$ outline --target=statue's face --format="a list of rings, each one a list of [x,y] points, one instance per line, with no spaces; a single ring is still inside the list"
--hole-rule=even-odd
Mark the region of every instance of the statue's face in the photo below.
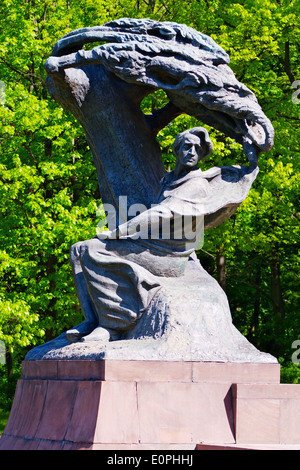
[[[200,157],[201,151],[201,146],[200,139],[196,136],[192,134],[188,134],[183,141],[180,147],[178,157],[183,165],[190,168],[195,167],[198,163]]]

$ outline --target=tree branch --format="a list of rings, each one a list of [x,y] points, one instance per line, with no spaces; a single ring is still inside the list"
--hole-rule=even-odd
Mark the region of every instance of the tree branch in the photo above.
[[[151,129],[155,135],[170,122],[178,116],[183,113],[182,111],[171,102],[170,101],[167,105],[160,109],[149,115],[145,115],[146,120],[147,124]]]
[[[14,72],[28,79],[33,86],[37,85],[33,81],[33,80],[37,80],[38,81],[43,85],[44,85],[44,82],[42,78],[34,73],[33,74],[30,70],[26,72],[15,67],[8,62],[2,57],[0,57],[0,62],[1,62]]]
[[[284,60],[282,60],[282,63],[284,67],[284,70],[288,77],[291,83],[292,83],[296,80],[295,79],[294,75],[291,69],[290,58],[290,45],[289,40],[285,42],[285,53]]]

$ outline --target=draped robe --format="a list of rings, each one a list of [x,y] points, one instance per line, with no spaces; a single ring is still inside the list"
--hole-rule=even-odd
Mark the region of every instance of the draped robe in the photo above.
[[[199,169],[186,172],[178,176],[173,172],[168,173],[160,182],[155,203],[147,210],[108,233],[107,239],[94,238],[83,242],[76,243],[71,249],[71,259],[79,299],[86,299],[80,304],[87,318],[91,316],[87,314],[87,307],[100,326],[122,332],[132,328],[137,322],[161,286],[160,277],[184,276],[186,264],[203,238],[204,224],[204,215],[215,213],[224,207],[237,206],[245,199],[258,172],[258,167],[251,165],[247,167],[233,166],[212,168],[203,172]]]

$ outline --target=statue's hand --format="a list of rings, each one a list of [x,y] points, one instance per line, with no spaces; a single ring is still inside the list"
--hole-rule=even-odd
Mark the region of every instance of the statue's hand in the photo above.
[[[110,239],[114,239],[118,238],[117,235],[117,230],[115,229],[113,230],[106,230],[98,233],[97,236],[98,238],[103,240]]]
[[[259,154],[260,152],[258,147],[254,144],[248,138],[244,137],[243,142],[243,149],[245,154],[251,165],[257,165],[258,161]]]
[[[105,240],[111,238],[111,233],[113,233],[109,230],[105,230],[107,231],[104,231],[97,233],[97,237],[100,239]]]

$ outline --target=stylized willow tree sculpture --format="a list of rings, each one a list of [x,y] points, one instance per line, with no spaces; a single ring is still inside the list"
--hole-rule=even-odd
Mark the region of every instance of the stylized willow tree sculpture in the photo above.
[[[201,199],[206,228],[216,226],[231,215],[245,198],[258,172],[257,159],[259,153],[270,149],[273,144],[273,127],[261,109],[254,94],[236,79],[228,65],[229,57],[211,38],[186,26],[173,23],[162,23],[145,19],[122,19],[97,27],[85,28],[72,32],[58,41],[45,65],[48,75],[48,87],[54,99],[75,116],[82,125],[94,157],[103,202],[118,208],[120,196],[127,196],[127,207],[140,203],[149,209],[155,200],[157,187],[165,172],[156,136],[159,131],[181,113],[188,114],[241,143],[250,162],[249,167],[224,167],[213,171],[214,177],[200,175],[200,179],[208,190]],[[87,320],[84,327],[93,325],[92,338],[95,332],[106,328],[119,334],[118,339],[101,346],[93,340],[88,348],[77,343],[69,344],[64,335],[52,344],[39,347],[30,352],[27,359],[46,358],[100,358],[241,361],[273,362],[274,358],[259,352],[243,337],[233,325],[226,295],[216,281],[203,270],[193,253],[188,252],[184,275],[171,276],[151,271],[143,252],[152,254],[151,239],[147,251],[133,243],[119,239],[117,245],[95,239],[73,245],[73,264],[78,295]],[[150,115],[143,115],[140,106],[143,98],[157,89],[163,89],[170,100],[166,106]],[[154,287],[160,289],[141,307],[133,307],[141,292]],[[133,323],[120,332],[118,312],[122,307],[128,314]],[[189,193],[196,183],[190,179],[181,199],[186,204],[195,197]],[[161,255],[160,261],[172,264],[173,245],[168,256]],[[84,43],[102,43],[90,50],[83,50]],[[117,323],[110,326],[104,325],[103,315]],[[80,325],[66,335],[82,334]],[[124,256],[124,245],[130,251]],[[142,212],[142,218],[150,209]]]
[[[156,134],[179,114],[186,113],[215,128],[242,144],[251,143],[260,151],[268,151],[273,145],[273,127],[259,105],[254,94],[237,80],[229,66],[229,58],[225,51],[209,37],[186,26],[173,23],[162,23],[145,19],[120,19],[101,26],[81,29],[72,32],[57,42],[45,66],[50,78],[48,83],[51,94],[66,109],[72,112],[83,126],[95,160],[103,202],[118,206],[118,197],[127,195],[129,205],[136,203],[144,204],[148,207],[152,202],[158,182],[164,173],[160,149],[156,141]],[[144,115],[139,106],[144,97],[158,89],[164,89],[170,102],[152,115]],[[224,219],[218,215],[215,220],[211,215],[206,226],[212,226]],[[84,43],[102,42],[91,50],[83,50]],[[223,208],[224,217],[233,213]]]

